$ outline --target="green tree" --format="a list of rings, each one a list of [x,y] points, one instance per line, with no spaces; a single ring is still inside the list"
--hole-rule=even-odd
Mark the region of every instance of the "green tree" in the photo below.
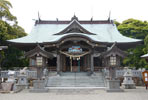
[[[15,21],[16,24],[16,17],[12,15],[10,11],[9,12],[10,7],[11,9],[12,7],[11,3],[7,0],[0,0],[0,19],[3,20],[3,19],[6,20],[4,19],[11,21]]]
[[[143,41],[148,32],[148,23],[146,21],[142,21],[134,19],[129,19],[124,21],[119,25],[118,26],[118,30],[124,35],[132,38],[143,39]]]
[[[12,7],[11,3],[7,0],[0,0],[0,7],[8,11],[9,13],[9,8]]]
[[[24,29],[17,25],[17,22],[16,17],[11,14],[9,10],[12,6],[10,2],[6,0],[0,0],[0,19],[1,17],[0,24],[0,45],[9,45],[8,49],[4,51],[1,51],[0,54],[1,55],[0,59],[0,63],[1,63],[3,68],[20,67],[22,67],[27,66],[28,62],[27,59],[26,59],[23,57],[24,55],[23,51],[20,50],[14,47],[13,47],[6,42],[6,40],[13,39],[25,36],[26,35],[27,35],[24,30]],[[14,23],[12,24],[10,24],[10,23],[11,20],[11,23]]]
[[[148,35],[148,22],[144,21],[142,21],[134,19],[129,19],[122,22],[122,23],[118,25],[118,29],[122,35],[123,34],[125,36],[138,39],[145,40],[143,39],[147,36],[148,39],[147,33]],[[144,58],[143,60],[140,56],[144,54],[145,54],[146,50],[146,45],[142,44],[141,45],[131,49],[127,50],[128,54],[128,55],[124,60],[123,62],[124,66],[127,66],[139,68],[145,68],[143,67],[147,68],[147,63]],[[148,46],[147,49],[148,51]],[[148,44],[148,41],[147,42]]]

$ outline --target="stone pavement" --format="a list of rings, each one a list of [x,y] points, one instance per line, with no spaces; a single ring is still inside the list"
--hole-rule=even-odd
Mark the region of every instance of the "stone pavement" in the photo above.
[[[69,89],[55,90],[53,89],[48,91],[50,92],[46,93],[29,93],[28,90],[25,90],[19,93],[0,94],[0,100],[148,100],[148,90],[145,90],[145,87],[138,87],[135,89],[125,89],[125,92],[123,92],[117,93],[119,92],[113,93],[108,93],[105,91],[101,89]]]

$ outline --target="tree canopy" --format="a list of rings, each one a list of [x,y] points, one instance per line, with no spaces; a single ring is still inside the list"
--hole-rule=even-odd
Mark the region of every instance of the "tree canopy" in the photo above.
[[[140,39],[144,40],[144,44],[140,44],[142,45],[135,47],[137,48],[132,48],[128,50],[127,49],[128,55],[124,60],[123,63],[124,66],[127,66],[139,68],[148,68],[147,63],[144,58],[143,60],[140,56],[146,53],[148,53],[147,50],[148,52],[148,23],[147,21],[143,21],[135,19],[129,19],[124,21],[121,23],[117,22],[115,23],[119,23],[117,25],[117,27],[121,34],[123,34],[125,36],[133,38]]]
[[[9,11],[12,6],[10,2],[6,0],[0,0],[0,45],[8,45],[8,42],[7,44],[6,40],[22,37],[26,35],[27,35],[22,27],[21,27],[17,24],[17,20],[15,16],[12,15],[10,11]],[[9,46],[7,50],[6,49],[4,53],[4,51],[0,51],[0,64],[1,64],[3,68],[18,67],[22,67],[27,65],[27,59],[23,58],[23,51],[17,49],[17,48],[10,46]],[[11,21],[11,25],[10,23]]]

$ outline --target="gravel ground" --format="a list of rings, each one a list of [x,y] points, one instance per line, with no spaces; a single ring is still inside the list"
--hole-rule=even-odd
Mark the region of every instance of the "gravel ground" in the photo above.
[[[49,92],[47,93],[29,93],[29,91],[27,90],[25,90],[19,93],[12,93],[4,94],[0,93],[0,100],[148,100],[148,90],[145,89],[145,87],[138,87],[135,89],[125,89],[124,92],[107,93],[105,90],[99,89],[82,89],[80,90],[76,89],[72,89],[54,90],[55,89],[49,90]]]

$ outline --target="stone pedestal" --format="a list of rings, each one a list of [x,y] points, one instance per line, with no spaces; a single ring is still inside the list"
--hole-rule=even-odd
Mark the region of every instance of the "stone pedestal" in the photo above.
[[[8,71],[8,80],[4,83],[2,83],[2,91],[5,92],[15,91],[16,89],[16,81],[14,75],[15,75],[15,71]]]
[[[2,87],[2,91],[4,92],[8,92],[12,91],[13,85],[13,83],[11,82],[7,82],[5,83],[1,83]]]
[[[120,80],[107,80],[107,86],[106,91],[109,92],[123,92],[125,90],[120,89]]]
[[[135,84],[126,84],[122,83],[122,87],[125,89],[136,89],[136,88]]]
[[[136,89],[136,87],[134,81],[132,80],[132,76],[131,72],[126,72],[124,75],[124,79],[122,85],[123,88],[128,89]]]
[[[27,76],[25,75],[19,75],[18,78],[18,83],[16,85],[18,90],[22,90],[23,89],[28,88],[28,83]]]
[[[39,93],[44,93],[48,92],[48,89],[45,88],[45,81],[43,80],[34,80],[33,83],[33,89],[30,89],[30,92]]]

